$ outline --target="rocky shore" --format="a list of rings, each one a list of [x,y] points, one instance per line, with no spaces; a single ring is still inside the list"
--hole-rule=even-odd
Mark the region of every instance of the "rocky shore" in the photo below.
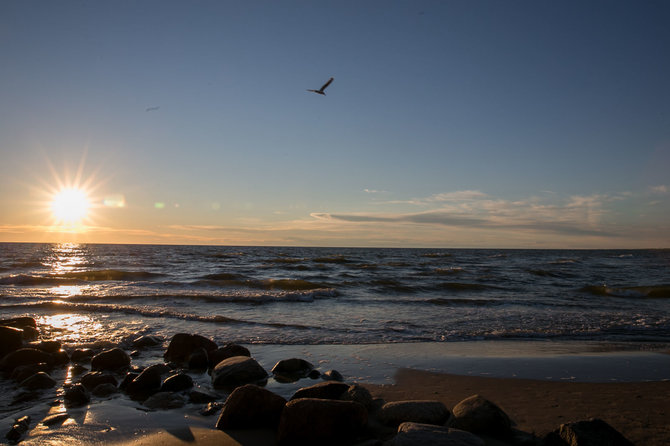
[[[335,370],[322,371],[303,358],[287,358],[280,361],[268,372],[253,357],[246,347],[234,344],[218,345],[212,340],[197,334],[176,333],[169,340],[150,336],[140,336],[128,345],[62,349],[59,340],[41,341],[38,326],[32,317],[0,320],[0,370],[3,375],[4,393],[12,393],[10,407],[23,407],[46,395],[54,395],[51,406],[56,409],[42,419],[31,419],[26,415],[17,416],[13,425],[1,435],[11,444],[20,443],[37,425],[57,427],[67,422],[73,409],[111,398],[124,398],[137,402],[146,411],[170,411],[189,405],[199,408],[200,415],[211,417],[211,428],[226,431],[265,429],[273,431],[274,443],[280,445],[318,444],[407,446],[412,445],[521,445],[525,446],[606,445],[616,446],[633,444],[606,422],[598,418],[565,423],[557,422],[554,430],[539,434],[517,430],[513,421],[498,405],[475,392],[451,407],[437,399],[414,399],[388,402],[374,397],[364,385],[350,382]],[[264,387],[269,379],[282,383],[306,384],[286,398]],[[162,361],[140,367],[134,361],[144,350],[163,350]]]

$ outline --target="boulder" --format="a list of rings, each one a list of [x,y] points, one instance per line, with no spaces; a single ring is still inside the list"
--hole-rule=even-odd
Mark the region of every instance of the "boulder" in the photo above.
[[[215,414],[221,411],[223,407],[224,403],[212,401],[213,402],[208,402],[206,406],[199,411],[200,414],[204,416],[210,416]]]
[[[71,357],[72,362],[86,362],[90,361],[95,354],[94,350],[87,348],[82,349],[77,349],[72,352]]]
[[[22,435],[28,430],[31,420],[30,416],[24,416],[15,420],[15,422],[10,430],[6,435],[6,438],[12,443],[18,443],[20,440]]]
[[[181,364],[186,363],[190,355],[197,349],[202,347],[208,352],[218,349],[215,342],[202,336],[195,334],[178,333],[173,336],[170,342],[167,350],[164,355],[165,360]]]
[[[620,433],[606,422],[600,419],[595,418],[593,419],[563,424],[556,430],[548,434],[543,440],[543,446],[633,446],[633,443],[628,440]]]
[[[61,349],[51,353],[53,360],[53,364],[56,366],[60,366],[68,364],[71,361],[67,352]]]
[[[0,368],[10,374],[17,367],[25,365],[33,365],[41,363],[46,363],[50,365],[53,363],[53,358],[51,354],[32,348],[21,348],[6,355],[0,362]]]
[[[158,392],[146,399],[142,404],[148,408],[153,409],[163,410],[179,408],[184,406],[185,402],[184,398],[178,394],[171,392]]]
[[[485,442],[479,437],[469,432],[442,426],[409,422],[405,422],[399,426],[397,435],[389,442],[389,446],[423,446],[427,445],[442,446],[484,446]]]
[[[37,324],[35,319],[31,317],[16,317],[18,318],[13,318],[0,320],[0,326],[5,326],[17,328],[22,329],[28,327],[37,328]]]
[[[86,374],[82,376],[80,382],[86,389],[90,391],[102,384],[112,384],[115,388],[118,383],[116,378],[112,374],[97,371],[93,371]]]
[[[364,386],[356,384],[349,386],[349,388],[340,397],[341,400],[348,401],[354,401],[359,403],[366,407],[369,411],[373,406],[374,401],[370,392]]]
[[[161,369],[160,365],[153,365],[146,368],[125,387],[125,391],[134,399],[144,399],[153,394],[160,391],[162,383]]]
[[[84,386],[80,384],[77,384],[65,389],[64,396],[64,403],[65,407],[70,408],[82,406],[88,404],[90,401],[90,396],[88,392]]]
[[[443,425],[450,418],[450,413],[446,406],[440,401],[434,401],[415,400],[411,401],[400,401],[390,402],[383,405],[376,415],[383,424],[396,426],[406,422],[410,422],[437,425]]]
[[[479,395],[473,395],[458,403],[453,409],[453,417],[449,422],[449,426],[455,428],[478,434],[483,434],[498,438],[507,438],[511,433],[511,421],[505,412],[492,402]]]
[[[15,367],[11,374],[10,378],[19,383],[23,381],[27,378],[39,372],[47,372],[52,368],[46,363],[40,363],[36,364],[32,364]]]
[[[36,373],[22,381],[19,385],[24,388],[32,390],[53,388],[56,384],[56,381],[52,377],[46,373],[42,371]]]
[[[328,370],[321,375],[321,378],[328,381],[332,381],[343,382],[344,380],[343,375],[342,377],[341,373],[336,370]]]
[[[195,370],[204,370],[208,368],[209,364],[208,354],[204,347],[200,347],[194,351],[190,354],[187,361],[187,365],[188,369]]]
[[[38,339],[39,337],[39,331],[35,328],[30,326],[26,326],[22,328],[22,333],[24,341],[33,341]]]
[[[215,388],[233,388],[242,385],[252,383],[257,383],[266,380],[267,376],[267,372],[252,358],[244,356],[236,356],[224,360],[217,364],[212,373],[212,383]]]
[[[279,361],[275,365],[271,370],[274,375],[276,380],[282,382],[292,382],[308,376],[313,369],[313,365],[304,359],[296,358],[292,358]]]
[[[159,345],[163,342],[161,338],[157,336],[149,335],[139,337],[132,342],[132,347],[135,349],[141,349],[155,346]]]
[[[208,352],[209,360],[209,366],[212,367],[216,366],[220,362],[225,359],[236,356],[244,356],[251,357],[250,351],[247,348],[237,344],[226,344],[224,347],[220,347],[215,350]]]
[[[116,370],[129,367],[131,360],[129,355],[123,350],[117,347],[102,352],[94,356],[91,360],[91,366],[92,370]]]
[[[346,384],[337,382],[323,382],[297,390],[291,398],[291,400],[302,398],[313,398],[324,399],[339,400],[344,393],[348,390],[350,386]]]
[[[21,348],[23,344],[23,331],[17,328],[5,326],[0,326],[0,359],[6,355],[11,352],[15,351]]]
[[[314,444],[331,445],[351,444],[362,432],[367,424],[368,414],[365,408],[357,402],[305,398],[290,401],[286,404],[282,412],[278,429],[277,440],[279,445],[310,445]]]
[[[55,353],[61,350],[61,342],[56,340],[52,340],[48,341],[31,342],[28,346],[31,348],[39,349],[48,353]]]
[[[125,390],[132,381],[138,376],[139,376],[139,373],[135,372],[127,372],[126,374],[119,384],[119,389],[124,390]]]
[[[162,384],[160,390],[162,392],[173,392],[185,390],[193,387],[193,379],[188,375],[184,373],[178,373],[180,374],[175,374],[165,379]]]
[[[107,397],[118,392],[118,388],[114,384],[110,383],[103,383],[96,386],[91,392],[94,396],[101,397]]]
[[[276,428],[279,422],[280,416],[286,402],[284,398],[270,391],[258,386],[252,384],[248,384],[237,388],[230,394],[226,401],[216,424],[216,428],[221,430],[234,429],[248,429],[268,427],[269,428]]]

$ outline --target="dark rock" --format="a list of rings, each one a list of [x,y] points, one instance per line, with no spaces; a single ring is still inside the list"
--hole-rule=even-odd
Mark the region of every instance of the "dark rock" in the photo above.
[[[202,347],[208,352],[218,349],[215,342],[202,336],[195,334],[178,333],[173,336],[170,342],[167,350],[164,355],[165,360],[181,364],[185,363],[191,354],[197,349]]]
[[[543,440],[543,446],[633,446],[633,443],[628,440],[620,433],[606,422],[600,419],[595,418],[588,420],[580,421],[561,425],[558,429],[547,435]]]
[[[151,335],[146,335],[138,338],[134,340],[132,344],[133,348],[137,349],[141,349],[160,345],[163,341],[160,337]]]
[[[70,373],[72,377],[75,377],[87,372],[88,372],[88,368],[79,364],[76,364],[70,368]]]
[[[284,381],[291,382],[307,377],[313,369],[313,365],[304,359],[295,358],[278,361],[271,370],[275,377],[276,380],[282,382]]]
[[[389,446],[416,446],[433,445],[438,446],[442,445],[447,446],[484,446],[485,442],[479,437],[469,432],[456,429],[428,424],[405,422],[400,425],[397,434],[389,444]]]
[[[102,384],[112,384],[115,388],[117,385],[117,380],[112,374],[97,371],[93,371],[86,374],[81,378],[80,382],[86,389],[90,391]]]
[[[128,372],[124,377],[118,387],[122,390],[125,390],[132,381],[138,376],[139,376],[139,373],[133,372]]]
[[[61,349],[51,353],[53,358],[53,364],[56,366],[60,366],[68,364],[70,361],[69,354],[68,356],[67,352]]]
[[[6,437],[10,442],[14,443],[18,442],[23,434],[28,430],[31,420],[29,416],[24,416],[15,420],[15,422],[10,430],[6,435]]]
[[[0,368],[10,374],[17,367],[25,365],[32,365],[42,363],[46,363],[50,365],[53,363],[53,358],[50,354],[37,349],[27,348],[21,348],[6,355],[0,362]]]
[[[207,404],[199,413],[204,416],[210,416],[215,414],[219,412],[223,407],[224,403],[211,401],[213,402],[208,402]]]
[[[56,381],[50,376],[46,373],[41,371],[36,373],[22,381],[19,385],[24,388],[32,390],[53,388],[56,384]]]
[[[242,385],[252,383],[257,383],[267,379],[267,372],[252,358],[244,356],[238,356],[226,359],[217,364],[212,373],[212,383],[215,388],[233,388]]]
[[[0,320],[0,326],[5,326],[17,328],[22,329],[28,327],[37,328],[37,324],[34,318],[30,317],[16,317],[18,318],[13,318]]]
[[[23,344],[23,334],[22,330],[17,328],[5,326],[0,326],[0,359],[6,355],[11,352],[15,351],[21,348]]]
[[[449,422],[449,426],[455,428],[478,434],[483,434],[498,438],[507,438],[511,433],[511,421],[504,411],[503,411],[495,404],[479,395],[473,395],[458,403],[453,409],[453,417]]]
[[[343,376],[337,371],[335,370],[329,370],[325,372],[320,376],[325,380],[332,381],[343,382],[344,380]]]
[[[70,408],[82,406],[88,404],[90,401],[90,396],[88,392],[84,386],[80,384],[76,384],[66,389],[64,393],[64,403],[65,407]]]
[[[163,410],[179,408],[184,406],[185,402],[183,397],[178,394],[171,392],[160,392],[151,396],[144,401],[143,405],[151,409],[156,409]]]
[[[302,398],[315,398],[322,399],[339,400],[344,393],[349,389],[349,385],[344,383],[334,382],[323,382],[297,390],[291,398],[291,400]]]
[[[171,376],[165,379],[162,384],[160,391],[162,392],[171,391],[175,392],[185,390],[193,387],[193,379],[188,375],[184,373],[180,373]]]
[[[125,391],[134,399],[145,399],[149,396],[159,391],[160,391],[162,383],[161,368],[159,367],[150,366],[144,370],[125,387]]]
[[[32,364],[20,366],[16,367],[11,373],[10,378],[19,383],[23,381],[29,377],[39,372],[47,372],[52,368],[46,363],[39,363],[37,364]]]
[[[236,356],[244,356],[251,357],[250,351],[246,347],[236,344],[226,344],[224,347],[220,347],[215,350],[208,352],[209,360],[209,366],[213,368],[220,362],[226,359]]]
[[[117,370],[129,367],[131,360],[128,354],[120,348],[112,348],[95,355],[91,360],[91,364],[92,370]]]
[[[188,358],[187,363],[187,368],[194,370],[204,370],[208,368],[209,364],[208,354],[205,348],[200,347],[191,353]]]
[[[22,333],[24,341],[33,341],[38,339],[39,337],[39,331],[35,328],[30,326],[26,326],[22,328]]]
[[[359,403],[366,407],[369,411],[373,406],[373,398],[369,391],[364,387],[357,384],[349,386],[346,392],[341,395],[339,399],[346,401],[354,401]]]
[[[91,349],[85,348],[83,349],[77,349],[72,352],[70,359],[74,362],[86,362],[90,361],[93,356],[95,355],[95,351]]]
[[[255,385],[248,384],[237,388],[230,394],[226,401],[216,424],[216,428],[221,430],[234,429],[249,429],[266,427],[271,428],[276,428],[279,422],[280,416],[286,402],[284,398],[270,391]]]
[[[94,396],[101,397],[107,397],[113,394],[118,392],[118,388],[114,384],[110,383],[103,383],[96,386],[91,392]]]
[[[51,340],[49,341],[31,342],[27,347],[38,349],[44,351],[48,353],[53,353],[58,352],[61,348],[61,342],[56,340]]]
[[[321,378],[321,372],[315,369],[311,371],[308,376],[311,379],[318,379],[320,376]]]
[[[197,404],[200,404],[214,402],[219,398],[217,396],[198,391],[194,390],[194,391],[189,392],[189,402]]]
[[[277,438],[279,445],[310,445],[314,444],[335,445],[350,444],[362,433],[367,423],[368,415],[366,409],[361,405],[354,402],[307,398],[289,401],[282,412],[278,429]]]
[[[69,418],[69,414],[65,413],[59,413],[57,414],[49,415],[42,420],[41,423],[46,426],[59,425]]]
[[[450,412],[442,402],[436,401],[397,401],[384,404],[378,412],[377,415],[380,421],[385,424],[396,426],[404,422],[410,422],[437,425],[442,425],[450,418]]]

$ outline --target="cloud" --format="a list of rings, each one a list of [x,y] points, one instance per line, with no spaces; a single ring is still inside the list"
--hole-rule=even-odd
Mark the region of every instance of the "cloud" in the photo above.
[[[656,185],[658,186],[654,186],[650,187],[650,189],[651,193],[656,194],[667,194],[668,192],[668,187],[665,185]]]
[[[367,188],[363,190],[363,191],[369,194],[376,194],[383,193],[387,193],[387,191],[383,190],[369,189]]]

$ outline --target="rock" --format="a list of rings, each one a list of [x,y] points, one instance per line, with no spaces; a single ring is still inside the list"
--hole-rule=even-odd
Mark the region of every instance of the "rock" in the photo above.
[[[173,391],[173,392],[185,390],[193,387],[193,382],[192,378],[188,375],[183,373],[179,373],[166,378],[163,382],[159,391],[164,392]]]
[[[27,346],[49,353],[54,353],[58,352],[61,348],[61,342],[56,340],[51,340],[49,341],[32,342]]]
[[[35,328],[30,326],[26,326],[22,328],[22,333],[24,341],[33,341],[38,339],[39,337],[39,331]]]
[[[37,328],[37,324],[34,318],[30,317],[16,317],[18,318],[13,318],[0,320],[0,326],[4,326],[17,328],[22,329],[28,327]]]
[[[70,373],[72,377],[75,377],[87,372],[88,372],[88,368],[79,364],[76,364],[70,368]]]
[[[297,390],[291,398],[291,400],[302,398],[313,398],[324,399],[339,400],[344,393],[349,389],[349,385],[337,382],[323,382]]]
[[[56,414],[50,415],[44,418],[41,423],[46,426],[50,426],[54,425],[61,424],[66,420],[69,418],[69,414],[65,413],[60,413]]]
[[[160,337],[151,335],[146,335],[140,337],[136,339],[132,342],[132,347],[135,349],[141,349],[156,346],[162,344],[163,341]]]
[[[53,358],[53,364],[56,366],[68,364],[70,361],[69,354],[68,356],[67,352],[61,349],[56,351],[52,353],[51,354]]]
[[[335,370],[329,370],[325,372],[320,376],[325,380],[332,381],[343,382],[344,380],[343,376],[337,371]]]
[[[252,358],[244,356],[236,356],[224,360],[217,364],[212,373],[212,383],[215,388],[233,388],[245,384],[261,382],[267,378],[267,372]]]
[[[341,395],[339,399],[346,401],[353,401],[357,402],[361,404],[369,410],[372,408],[374,400],[372,396],[368,390],[364,387],[357,384],[349,386],[346,392]]]
[[[51,376],[44,372],[40,371],[27,378],[19,384],[22,387],[30,390],[45,389],[51,388],[55,386],[56,382]]]
[[[203,409],[199,411],[200,414],[204,416],[209,416],[213,415],[218,412],[222,409],[224,404],[220,402],[208,402],[208,403]]]
[[[436,401],[429,401],[415,400],[413,401],[402,401],[390,402],[383,405],[377,414],[380,421],[385,424],[396,426],[406,422],[410,422],[437,425],[443,425],[450,418],[450,412],[442,402]]]
[[[112,374],[97,371],[93,371],[88,373],[83,376],[80,381],[83,386],[89,391],[102,384],[112,384],[116,388],[118,382],[116,378]]]
[[[399,426],[397,435],[390,441],[389,446],[422,446],[426,445],[443,446],[484,446],[485,442],[479,437],[469,432],[456,429],[428,424],[405,422]]]
[[[133,372],[128,372],[124,377],[118,387],[122,390],[125,390],[132,381],[138,376],[139,376],[139,373]]]
[[[101,397],[107,397],[118,392],[118,388],[114,384],[110,383],[103,383],[96,386],[91,392],[94,396]]]
[[[10,430],[6,435],[6,437],[10,442],[15,443],[19,441],[21,437],[28,429],[31,421],[30,416],[24,416],[15,420],[15,422]]]
[[[184,406],[185,402],[183,398],[178,394],[171,392],[160,392],[151,396],[144,401],[143,405],[151,409],[156,409],[163,410],[179,408]]]
[[[595,418],[588,420],[580,421],[561,425],[558,429],[547,435],[543,440],[543,445],[548,446],[633,446],[633,443],[628,440],[620,433],[607,423],[600,419]]]
[[[129,355],[121,349],[117,347],[102,352],[94,356],[91,360],[91,366],[92,370],[116,370],[129,367],[131,361]]]
[[[321,372],[315,369],[311,371],[308,376],[311,379],[317,379],[321,377]]]
[[[306,398],[289,401],[282,412],[278,429],[277,438],[279,445],[316,444],[340,445],[352,443],[363,431],[367,423],[368,415],[366,409],[356,402]]]
[[[6,355],[11,352],[15,351],[19,349],[23,346],[23,331],[17,328],[5,326],[0,326],[0,359]]]
[[[200,404],[214,402],[219,398],[217,396],[194,390],[194,391],[189,392],[189,402],[197,404]]]
[[[19,383],[23,381],[29,377],[39,372],[47,372],[52,368],[46,363],[40,363],[36,364],[32,364],[15,367],[11,374],[10,378]]]
[[[277,380],[281,382],[292,382],[308,376],[313,369],[313,365],[304,359],[295,358],[278,361],[271,370]]]
[[[473,395],[458,403],[453,409],[453,418],[449,421],[449,426],[455,428],[478,434],[483,434],[498,438],[507,438],[511,433],[511,422],[508,416],[495,404],[479,395]]]
[[[209,364],[208,354],[204,347],[200,347],[191,353],[188,358],[187,363],[188,368],[194,370],[204,370],[208,368]]]
[[[173,336],[170,342],[167,350],[164,355],[165,360],[182,364],[186,362],[191,354],[197,349],[202,347],[208,352],[212,351],[217,349],[217,345],[211,340],[199,335],[194,334],[178,333]]]
[[[162,383],[161,368],[159,364],[158,367],[152,366],[146,368],[125,387],[125,391],[134,399],[146,399],[148,396],[160,391]]]
[[[53,363],[53,358],[51,354],[32,348],[21,348],[6,355],[0,362],[0,368],[9,374],[17,367],[25,365],[33,365],[41,363],[46,363],[50,365]]]
[[[209,360],[209,366],[213,368],[220,362],[225,359],[236,356],[244,356],[251,357],[250,351],[246,347],[236,344],[226,344],[224,347],[220,347],[215,350],[208,352]]]
[[[86,362],[90,361],[93,356],[95,355],[95,351],[90,349],[86,348],[84,349],[77,349],[72,352],[71,357],[72,362]]]
[[[252,384],[248,384],[237,388],[230,394],[226,401],[216,424],[216,428],[221,430],[234,429],[249,429],[266,427],[271,428],[276,428],[279,422],[280,416],[286,402],[284,398],[268,390]]]
[[[66,389],[64,393],[64,401],[65,407],[70,408],[82,406],[90,402],[90,397],[88,392],[84,386],[80,384],[76,384]]]

